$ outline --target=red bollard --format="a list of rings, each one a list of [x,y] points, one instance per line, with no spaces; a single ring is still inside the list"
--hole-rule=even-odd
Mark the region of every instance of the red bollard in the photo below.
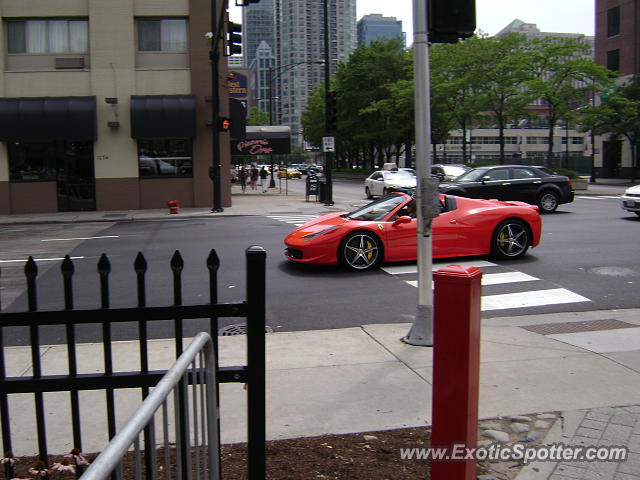
[[[432,432],[431,445],[435,447],[447,447],[450,451],[457,443],[471,448],[477,444],[480,350],[480,307],[482,271],[477,268],[452,265],[434,272],[434,333],[432,403]],[[476,480],[477,468],[475,460],[460,461],[431,461],[430,477],[433,480]]]
[[[179,206],[180,204],[178,200],[171,200],[166,202],[169,209],[169,213],[172,214],[177,214],[178,212]]]

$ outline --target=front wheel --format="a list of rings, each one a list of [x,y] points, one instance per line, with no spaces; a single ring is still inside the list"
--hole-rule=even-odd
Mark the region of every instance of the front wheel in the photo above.
[[[494,231],[491,238],[491,252],[493,256],[503,259],[513,259],[523,256],[531,245],[531,237],[528,228],[525,223],[520,220],[514,219],[501,222]]]
[[[367,199],[372,199],[373,197],[369,188],[370,187],[365,187],[365,194]]]
[[[371,269],[375,267],[381,262],[382,256],[382,249],[380,241],[377,236],[368,232],[354,232],[346,236],[341,243],[339,248],[338,255],[340,263],[349,270],[359,271],[363,271]]]
[[[538,201],[538,205],[541,213],[550,213],[554,212],[557,208],[559,204],[559,197],[554,191],[547,190],[540,195]]]

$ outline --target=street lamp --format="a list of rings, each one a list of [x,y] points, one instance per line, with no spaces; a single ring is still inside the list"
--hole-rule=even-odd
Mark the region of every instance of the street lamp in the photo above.
[[[268,87],[269,91],[269,125],[274,125],[274,113],[273,102],[277,97],[273,95],[273,83],[275,79],[284,73],[298,66],[307,64],[324,64],[325,60],[318,60],[316,61],[302,61],[284,65],[277,67],[269,66],[269,76],[268,74],[269,83]],[[271,178],[269,188],[275,188],[273,159],[271,162]]]

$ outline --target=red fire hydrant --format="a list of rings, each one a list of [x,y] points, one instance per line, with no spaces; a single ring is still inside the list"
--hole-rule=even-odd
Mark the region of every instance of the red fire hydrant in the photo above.
[[[167,205],[169,209],[169,213],[172,214],[177,214],[178,212],[179,207],[180,203],[178,200],[171,200],[167,202]]]

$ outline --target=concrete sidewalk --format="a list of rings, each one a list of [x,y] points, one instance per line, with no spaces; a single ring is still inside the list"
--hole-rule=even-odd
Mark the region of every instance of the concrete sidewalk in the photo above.
[[[490,418],[546,412],[563,412],[547,441],[591,445],[627,445],[632,453],[625,463],[546,463],[526,468],[518,479],[569,478],[629,480],[640,477],[640,310],[620,310],[483,319],[481,352],[480,418]],[[273,333],[267,335],[267,432],[269,440],[332,433],[349,433],[429,425],[431,421],[432,369],[432,348],[409,346],[399,339],[408,332],[409,324],[378,324],[344,329]],[[221,385],[222,440],[226,443],[246,441],[246,394],[241,384]],[[101,392],[86,392],[80,397],[84,432],[92,431],[84,446],[84,451],[99,451],[106,443],[104,396]],[[71,435],[66,394],[45,394],[49,432],[56,432],[49,439],[50,452],[69,452]],[[13,450],[21,455],[35,453],[35,428],[31,396],[12,396],[11,405],[14,432],[21,432]],[[220,337],[221,366],[245,363],[245,336]],[[42,346],[42,361],[45,374],[65,373],[68,366],[65,346]],[[150,342],[150,369],[167,368],[173,359],[174,340],[155,340]],[[138,369],[139,350],[136,342],[117,342],[113,348],[118,370]],[[8,347],[7,352],[8,375],[29,375],[30,351],[23,347]],[[100,344],[78,345],[78,363],[82,372],[97,371],[101,366]],[[118,422],[120,426],[140,401],[139,392],[120,392],[118,396]],[[588,327],[606,319],[619,321],[614,329],[590,331]],[[496,434],[483,429],[480,437],[493,442]],[[553,334],[559,326],[574,333]],[[507,429],[502,433],[514,440],[514,433]],[[546,326],[546,334],[539,329]]]

